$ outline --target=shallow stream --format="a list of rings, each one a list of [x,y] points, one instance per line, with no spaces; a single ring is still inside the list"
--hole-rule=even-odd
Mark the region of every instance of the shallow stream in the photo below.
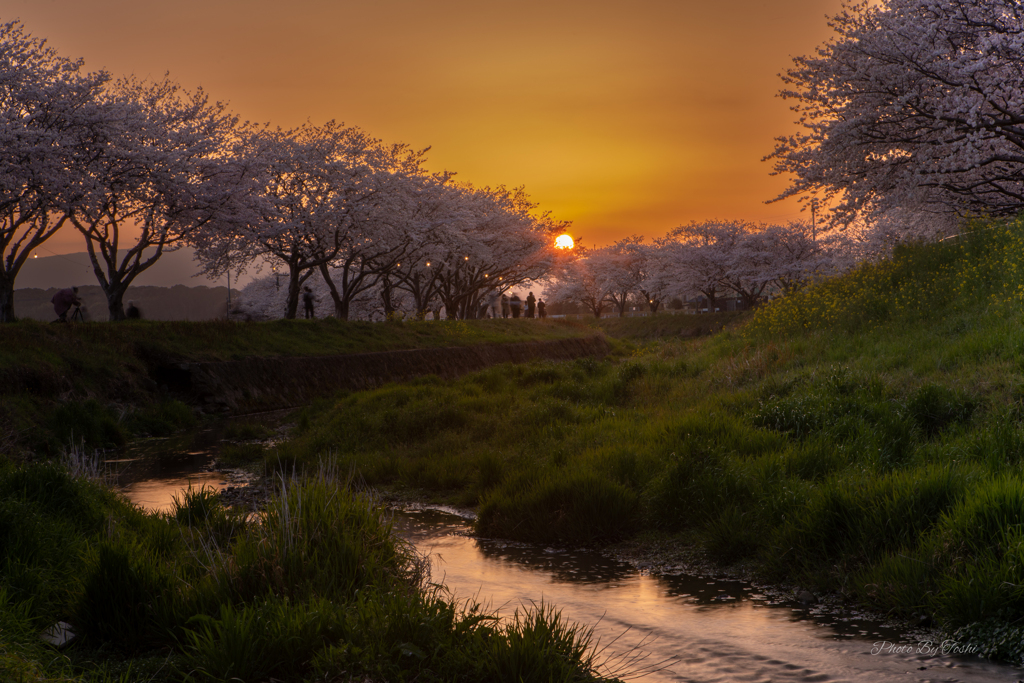
[[[855,612],[836,612],[782,600],[741,581],[689,575],[679,570],[654,575],[599,553],[473,538],[470,520],[448,509],[411,508],[394,511],[395,530],[431,556],[431,580],[445,585],[459,600],[473,600],[507,615],[523,605],[541,603],[556,606],[567,619],[592,627],[607,671],[620,676],[644,674],[643,681],[855,682],[1016,682],[1024,679],[1024,670],[988,662],[977,657],[943,654],[943,642],[920,641],[922,636],[888,626]],[[211,433],[185,441],[154,442],[116,463],[123,472],[119,484],[131,500],[152,510],[168,510],[173,496],[189,485],[209,485],[220,489],[245,483],[213,468],[218,435]]]

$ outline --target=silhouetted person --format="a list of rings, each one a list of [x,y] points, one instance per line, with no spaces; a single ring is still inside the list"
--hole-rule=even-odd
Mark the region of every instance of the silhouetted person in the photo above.
[[[303,290],[302,298],[304,306],[305,316],[306,319],[315,318],[314,309],[314,296],[310,286],[305,286]]]
[[[81,300],[77,297],[78,287],[72,287],[70,288],[62,289],[57,292],[51,300],[54,307],[55,312],[58,316],[58,321],[67,322],[67,313],[72,306],[81,306]]]
[[[522,305],[522,301],[518,295],[514,293],[510,300],[511,313],[513,318],[517,319],[520,317]]]
[[[130,300],[126,309],[125,312],[126,319],[132,319],[137,320],[142,318],[141,310]]]
[[[534,295],[531,290],[528,294],[526,301],[526,317],[531,319],[535,317],[536,307],[536,299]]]
[[[507,294],[502,294],[501,299],[502,314],[502,318],[505,319],[509,318],[511,313],[509,298]]]
[[[543,300],[538,300],[537,305],[537,310],[539,318],[542,319],[546,318],[546,306]]]
[[[493,292],[488,296],[487,308],[492,318],[498,318],[502,317],[501,310],[501,300],[497,292]]]

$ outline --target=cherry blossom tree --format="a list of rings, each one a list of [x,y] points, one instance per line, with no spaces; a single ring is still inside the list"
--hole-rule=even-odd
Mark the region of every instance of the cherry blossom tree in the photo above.
[[[762,271],[752,278],[759,280],[767,280],[784,295],[791,293],[804,286],[816,278],[835,272],[838,261],[835,257],[837,252],[846,248],[844,231],[835,231],[815,237],[810,225],[803,222],[791,222],[786,224],[764,225],[758,233],[757,244],[764,252]]]
[[[707,299],[709,311],[714,311],[727,286],[731,269],[735,264],[735,246],[740,234],[747,229],[746,224],[715,221],[692,222],[676,228],[656,242],[659,248],[658,280],[663,288],[675,295],[686,297],[699,293]]]
[[[211,103],[204,92],[187,93],[168,79],[150,84],[128,77],[108,88],[100,98],[102,127],[91,148],[82,200],[76,203],[70,215],[71,222],[84,235],[93,270],[106,297],[110,321],[125,319],[122,297],[132,281],[168,251],[177,248],[192,232],[214,220],[234,189],[224,182],[223,155],[226,141],[237,121],[221,103]]]
[[[241,290],[236,303],[231,312],[232,319],[238,317],[245,320],[263,321],[283,318],[287,310],[288,298],[288,282],[273,273],[255,278]],[[309,286],[312,291],[315,317],[322,318],[333,316],[335,312],[334,304],[329,287],[317,269],[312,271],[310,277],[305,280],[304,286]],[[363,292],[352,300],[349,307],[350,317],[354,319],[376,319],[380,320],[384,318],[378,292],[372,289]]]
[[[1016,0],[866,0],[848,5],[829,22],[837,36],[811,56],[801,56],[783,78],[788,87],[780,95],[793,101],[803,132],[778,139],[772,158],[776,174],[792,174],[791,186],[777,199],[820,192],[839,222],[850,222],[859,217],[869,220],[897,209],[935,213],[1012,215],[1024,210],[1024,25],[1024,13]]]
[[[0,322],[14,322],[14,286],[17,275],[31,253],[64,225],[72,208],[81,197],[82,170],[97,122],[96,97],[109,76],[103,72],[88,74],[82,72],[82,62],[61,57],[43,41],[28,35],[18,21],[0,25],[0,258]]]
[[[604,282],[607,300],[618,310],[619,316],[623,317],[632,297],[639,293],[647,276],[645,269],[647,256],[643,250],[643,237],[634,235],[601,249],[591,251],[588,256],[589,265],[596,277]]]
[[[544,277],[552,268],[557,258],[554,247],[555,236],[566,228],[567,223],[555,220],[549,213],[536,213],[537,207],[522,188],[474,188],[468,185],[455,185],[447,188],[441,204],[429,204],[430,225],[425,228],[423,244],[397,273],[399,286],[407,289],[416,302],[418,314],[422,315],[433,300],[441,300],[449,318],[477,318],[489,297]]]
[[[614,304],[609,295],[609,280],[601,275],[601,267],[596,265],[601,257],[593,258],[593,251],[578,245],[574,249],[574,258],[566,259],[561,263],[556,275],[546,289],[544,295],[547,300],[578,304],[590,311],[596,318],[600,318],[607,307]]]
[[[474,215],[470,207],[466,188],[449,182],[447,177],[440,182],[432,182],[420,193],[411,223],[416,226],[419,237],[414,247],[383,277],[382,297],[389,315],[393,312],[393,290],[406,291],[414,304],[416,318],[425,318],[427,310],[440,310],[444,298],[452,302],[453,290],[467,257],[464,236],[473,226]],[[450,318],[455,316],[454,309],[449,312]],[[455,270],[455,277],[450,272],[450,268]]]
[[[422,238],[422,226],[414,220],[418,205],[432,182],[444,182],[445,175],[428,179],[421,166],[426,150],[415,151],[403,144],[376,147],[372,156],[368,155],[370,173],[362,180],[363,190],[359,193],[349,192],[345,200],[351,219],[336,256],[330,263],[322,263],[319,268],[335,306],[335,317],[348,320],[350,305],[357,297],[380,284],[382,288],[381,301],[387,314],[393,313],[391,286],[387,273],[411,253]]]
[[[657,245],[640,241],[626,244],[625,249],[632,254],[631,258],[637,273],[639,282],[636,287],[636,291],[639,297],[641,305],[646,305],[652,314],[657,312],[667,298],[667,294],[660,285],[655,276],[657,264]]]

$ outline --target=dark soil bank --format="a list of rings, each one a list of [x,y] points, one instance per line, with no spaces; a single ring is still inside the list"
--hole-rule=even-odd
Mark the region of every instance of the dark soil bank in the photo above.
[[[608,342],[601,336],[546,341],[410,350],[314,357],[284,358],[253,358],[239,361],[186,363],[163,366],[153,370],[154,379],[174,392],[209,410],[239,413],[290,407],[342,390],[359,390],[425,375],[435,375],[448,378],[504,363],[520,363],[541,360],[569,360],[586,356],[605,356],[609,351]]]

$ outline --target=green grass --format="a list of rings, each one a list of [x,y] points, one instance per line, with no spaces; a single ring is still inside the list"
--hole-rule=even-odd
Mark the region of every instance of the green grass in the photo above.
[[[236,360],[251,357],[295,357],[358,353],[565,338],[588,333],[589,327],[573,321],[539,320],[416,321],[383,324],[327,318],[315,320],[284,320],[251,323],[220,321],[193,322],[181,321],[131,321],[114,324],[90,323],[71,325],[51,325],[29,320],[0,326],[0,372],[11,374],[3,375],[44,389],[53,378],[45,366],[55,366],[60,370],[92,372],[118,367],[126,356],[144,362],[150,359],[171,359],[194,362]]]
[[[98,448],[120,447],[131,438],[142,436],[165,436],[195,424],[193,412],[151,378],[153,369],[185,362],[229,361],[253,357],[289,357],[349,354],[411,349],[548,340],[593,335],[596,329],[577,322],[528,320],[422,321],[382,324],[325,320],[283,320],[263,323],[142,321],[53,325],[29,321],[0,325],[0,455],[27,457],[31,455],[55,456],[70,445]]]
[[[393,535],[386,517],[367,494],[353,491],[327,468],[306,479],[279,479],[279,496],[254,520],[223,508],[209,489],[185,491],[168,515],[145,513],[96,483],[73,475],[58,463],[6,464],[0,468],[0,679],[34,681],[256,681],[277,680],[564,681],[607,680],[596,670],[589,630],[563,621],[558,612],[544,605],[520,611],[503,621],[472,603],[456,602],[442,587],[426,583],[423,559]],[[78,637],[57,656],[37,635],[57,620],[70,621]]]
[[[1019,475],[1024,446],[1024,221],[969,225],[959,240],[901,247],[892,257],[772,303],[713,337],[680,339],[684,325],[710,325],[698,316],[668,315],[593,323],[624,339],[611,359],[497,367],[452,381],[429,379],[362,392],[312,406],[301,415],[291,441],[272,451],[267,462],[301,466],[328,455],[372,484],[415,496],[479,507],[479,533],[540,542],[599,543],[650,530],[677,535],[725,562],[743,560],[768,577],[841,593],[885,612],[933,615],[952,632],[1004,633],[983,624],[1013,624],[1024,617],[1024,484]]]

